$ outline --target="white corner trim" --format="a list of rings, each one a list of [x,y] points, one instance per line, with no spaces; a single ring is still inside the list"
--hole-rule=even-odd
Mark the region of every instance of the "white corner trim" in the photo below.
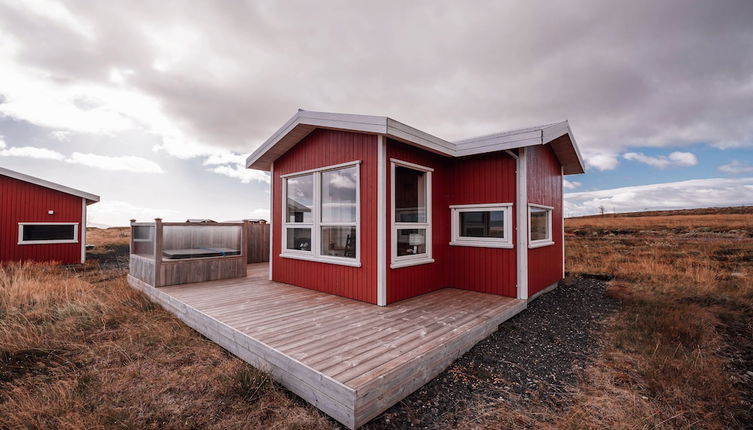
[[[520,148],[516,162],[516,189],[517,215],[517,299],[528,299],[528,246],[527,248],[528,238],[527,169],[526,148]]]
[[[273,215],[274,209],[274,161],[270,165],[270,197],[269,230],[269,251],[268,249],[269,261],[268,269],[269,271],[268,278],[271,282],[273,278],[273,265],[274,255],[273,257],[274,229],[275,224]],[[281,232],[282,235],[282,229]]]
[[[81,237],[81,264],[85,263],[86,259],[86,238],[87,216],[87,211],[86,198],[82,198],[82,216],[81,220],[82,224]]]
[[[560,196],[561,218],[561,229],[562,267],[562,278],[564,279],[566,275],[565,264],[566,263],[565,256],[565,228],[564,205],[563,199],[564,191],[564,167],[561,166],[561,181]]]
[[[386,268],[386,177],[386,147],[383,135],[378,135],[377,138],[377,205],[377,304],[380,306],[386,306],[387,302]]]
[[[79,243],[78,237],[79,223],[73,222],[18,222],[18,245],[26,245],[49,244],[68,244]],[[24,241],[23,238],[23,229],[25,225],[74,225],[73,238],[75,239],[69,240],[46,240]]]

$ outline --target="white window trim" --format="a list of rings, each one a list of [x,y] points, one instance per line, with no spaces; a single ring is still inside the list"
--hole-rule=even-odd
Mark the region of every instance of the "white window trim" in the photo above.
[[[281,251],[279,257],[355,267],[361,267],[360,202],[360,168],[361,160],[350,162],[327,166],[315,169],[281,175],[281,204],[282,208],[281,225]],[[358,167],[356,178],[356,222],[345,222],[329,223],[321,222],[321,173],[328,171],[337,170],[354,166]],[[291,223],[287,221],[287,188],[286,179],[313,174],[313,210],[312,223]],[[321,254],[321,227],[327,226],[354,226],[356,231],[356,237],[355,258],[328,256]],[[287,248],[287,228],[311,228],[311,251],[291,250]]]
[[[395,159],[390,159],[391,164],[390,171],[390,195],[391,203],[390,207],[391,227],[391,261],[390,268],[394,269],[424,264],[429,264],[434,262],[432,255],[432,173],[434,169],[427,167]],[[403,222],[397,223],[395,220],[395,172],[396,166],[401,166],[425,172],[426,174],[426,223],[407,223]],[[400,229],[422,229],[426,230],[426,253],[414,256],[397,256],[397,231]]]
[[[60,244],[79,243],[78,237],[79,223],[69,222],[18,222],[18,245],[48,244]],[[27,225],[74,225],[73,240],[64,239],[66,240],[39,240],[23,241],[23,228]]]
[[[450,205],[451,213],[451,246],[462,246],[513,249],[512,234],[512,217],[513,203],[491,203],[485,204]],[[460,236],[460,212],[467,212],[490,211],[500,211],[504,211],[504,238],[474,237],[466,237]]]
[[[529,248],[536,248],[554,245],[553,237],[552,226],[553,207],[544,205],[528,203],[528,226]],[[531,240],[531,208],[545,209],[547,212],[548,238],[539,240]]]

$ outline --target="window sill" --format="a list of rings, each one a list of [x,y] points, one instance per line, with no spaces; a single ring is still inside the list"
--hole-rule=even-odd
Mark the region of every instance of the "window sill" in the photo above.
[[[413,259],[398,261],[393,261],[390,265],[390,269],[394,269],[419,265],[434,263],[434,258],[417,258]]]
[[[514,245],[509,243],[501,243],[478,241],[464,241],[451,241],[448,245],[455,246],[476,247],[493,248],[510,249],[514,248]]]
[[[530,249],[544,247],[554,245],[554,241],[543,241],[539,242],[533,242],[529,243],[529,247]]]
[[[21,241],[16,244],[21,245],[27,245],[48,244],[70,244],[79,243],[79,241],[77,240],[41,240],[37,241]]]
[[[352,261],[348,261],[349,259],[341,258],[334,258],[320,257],[311,255],[291,254],[281,253],[283,254],[279,254],[280,257],[285,258],[301,260],[321,263],[330,264],[340,265],[352,267],[361,267],[361,263],[355,259],[352,259]]]

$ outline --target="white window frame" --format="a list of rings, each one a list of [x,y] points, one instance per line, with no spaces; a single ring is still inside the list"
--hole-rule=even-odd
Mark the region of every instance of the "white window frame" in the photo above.
[[[513,203],[492,203],[485,204],[451,205],[451,240],[450,245],[455,246],[462,246],[513,249],[512,234],[512,219]],[[460,213],[465,212],[490,212],[492,211],[503,211],[504,215],[504,238],[480,237],[467,237],[461,236]]]
[[[58,244],[79,243],[78,237],[79,223],[71,222],[18,222],[18,245],[48,244]],[[63,240],[31,240],[23,241],[23,230],[26,225],[74,225],[73,238],[72,240],[67,239]]]
[[[361,258],[360,189],[360,179],[361,173],[360,168],[361,160],[281,175],[281,204],[282,208],[281,227],[281,251],[279,257],[355,267],[361,267]],[[337,170],[357,166],[356,183],[356,222],[321,222],[321,176],[323,172]],[[313,174],[313,206],[312,223],[295,223],[287,221],[287,179],[304,176]],[[355,226],[356,236],[355,258],[321,255],[321,227],[328,226]],[[293,250],[287,248],[287,228],[311,228],[311,251]]]
[[[395,159],[390,159],[391,165],[390,188],[391,208],[391,261],[390,268],[394,269],[399,268],[432,263],[435,261],[432,257],[432,173],[434,169],[427,167]],[[405,167],[426,173],[425,189],[426,193],[426,222],[422,223],[417,223],[395,222],[395,171],[397,166]],[[426,253],[417,255],[397,256],[397,231],[403,229],[422,229],[426,231]]]
[[[528,203],[528,226],[529,248],[535,248],[554,245],[553,237],[552,226],[553,207],[544,205]],[[531,239],[532,235],[531,234],[531,208],[543,209],[547,211],[547,218],[548,236],[546,239],[534,240]]]

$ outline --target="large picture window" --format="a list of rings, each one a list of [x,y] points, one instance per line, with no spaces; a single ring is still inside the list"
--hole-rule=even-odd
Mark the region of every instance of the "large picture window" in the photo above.
[[[392,225],[392,268],[402,267],[433,262],[431,251],[431,177],[433,169],[396,160],[392,160],[391,167]]]
[[[552,239],[552,207],[548,206],[533,204],[529,204],[529,224],[529,247],[534,248],[544,246],[553,245],[554,243]]]
[[[503,248],[513,248],[511,231],[512,221],[512,203],[503,204],[490,204],[456,205],[450,206],[452,213],[452,240],[449,245]]]
[[[78,243],[78,223],[19,223],[18,244],[42,244],[65,243]]]
[[[283,257],[294,258],[356,266],[360,266],[358,247],[360,230],[359,225],[359,161],[340,165],[282,176],[282,180],[284,208],[282,238]]]

